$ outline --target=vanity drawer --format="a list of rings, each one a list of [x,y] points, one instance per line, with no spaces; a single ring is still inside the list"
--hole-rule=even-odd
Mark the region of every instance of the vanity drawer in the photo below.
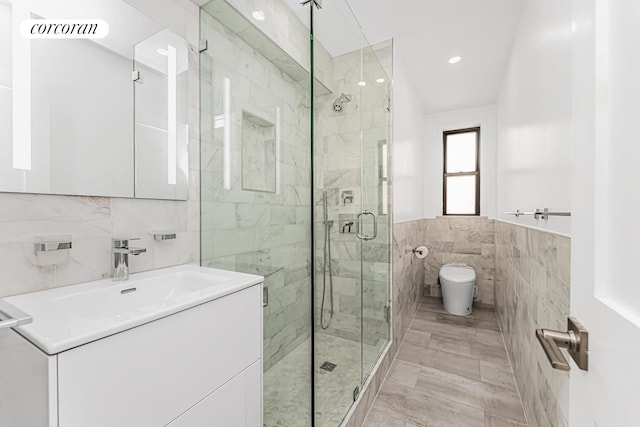
[[[190,309],[62,353],[58,355],[58,399],[60,427],[129,427],[156,427],[166,425],[261,358],[262,315],[261,286],[258,285]]]
[[[261,408],[262,394],[261,376],[262,362],[258,361],[214,392],[166,427],[257,427],[262,425],[261,421],[262,413]]]

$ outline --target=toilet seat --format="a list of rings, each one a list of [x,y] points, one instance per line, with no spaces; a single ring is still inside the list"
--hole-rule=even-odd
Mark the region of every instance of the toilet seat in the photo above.
[[[476,274],[473,268],[464,264],[447,264],[442,267],[440,271],[440,276],[444,279],[453,283],[468,283],[476,280]]]

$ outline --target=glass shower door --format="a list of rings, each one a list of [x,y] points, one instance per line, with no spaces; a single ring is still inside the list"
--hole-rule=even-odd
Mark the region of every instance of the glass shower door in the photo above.
[[[318,427],[338,427],[352,405],[362,385],[362,266],[361,257],[363,241],[358,238],[357,216],[363,210],[360,93],[361,56],[360,51],[361,36],[360,27],[344,0],[325,2],[322,9],[314,11],[314,29],[319,30],[314,35],[314,123],[315,231],[314,235],[316,272],[315,279],[315,422]],[[344,48],[337,51],[330,43],[333,29],[338,31]]]
[[[361,110],[361,141],[362,201],[361,228],[362,250],[361,254],[362,274],[361,330],[362,334],[362,378],[363,384],[388,342],[390,333],[389,322],[390,244],[390,170],[389,155],[390,151],[389,88],[389,77],[378,59],[378,54],[390,54],[391,46],[390,42],[380,44],[372,47],[365,41],[362,52]]]
[[[208,41],[208,48],[200,54],[201,180],[201,265],[264,276],[263,341],[263,424],[268,427],[310,427],[313,421],[312,400],[312,286],[311,229],[312,225],[310,133],[311,101],[308,73],[274,41],[254,25],[251,15],[244,15],[225,0],[213,0],[202,6],[200,18],[201,39]],[[277,11],[264,9],[264,19],[274,21]],[[302,43],[307,43],[306,33],[301,31]]]
[[[389,338],[389,323],[387,317],[389,278],[389,183],[388,179],[389,123],[386,104],[389,80],[374,51],[363,36],[361,28],[345,0],[326,3],[322,10],[315,11],[314,58],[315,89],[314,106],[315,248],[315,348],[316,368],[315,381],[316,425],[322,427],[338,426],[348,412]],[[336,32],[342,42],[335,45]]]

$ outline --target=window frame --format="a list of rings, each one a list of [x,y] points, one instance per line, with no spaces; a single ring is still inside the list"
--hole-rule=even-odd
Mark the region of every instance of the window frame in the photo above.
[[[481,130],[480,126],[475,127],[443,131],[443,206],[442,208],[443,216],[480,216],[480,148]],[[450,135],[460,134],[462,133],[475,133],[476,137],[476,166],[475,171],[461,172],[447,172],[447,137]],[[461,213],[447,213],[447,178],[457,176],[476,176],[475,207],[475,213],[469,213],[465,214]]]

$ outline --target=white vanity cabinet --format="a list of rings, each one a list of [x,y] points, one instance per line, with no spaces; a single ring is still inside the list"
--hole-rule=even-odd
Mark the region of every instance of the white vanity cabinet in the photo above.
[[[262,295],[260,283],[121,332],[49,356],[13,330],[0,330],[0,427],[159,427],[163,426],[180,427],[262,427]]]

